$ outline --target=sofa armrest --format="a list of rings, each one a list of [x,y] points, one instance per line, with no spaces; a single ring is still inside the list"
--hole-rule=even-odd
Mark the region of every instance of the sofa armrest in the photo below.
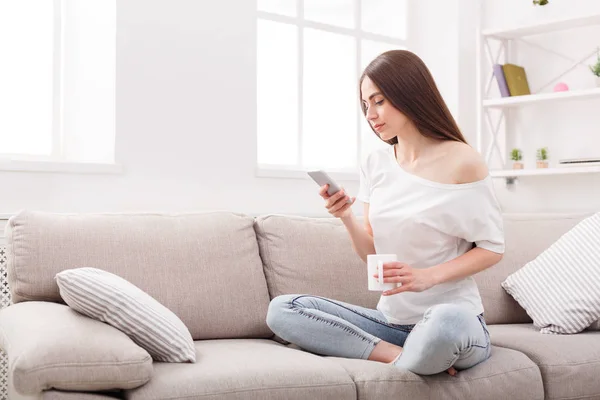
[[[33,395],[50,388],[66,390],[91,390],[130,389],[143,385],[151,378],[153,369],[151,356],[122,332],[109,325],[82,315],[62,304],[32,301],[15,304],[0,310],[0,345],[8,355],[9,363],[9,385],[22,395]]]

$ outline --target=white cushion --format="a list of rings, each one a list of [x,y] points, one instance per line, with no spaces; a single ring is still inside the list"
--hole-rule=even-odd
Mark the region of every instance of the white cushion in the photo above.
[[[65,270],[57,274],[55,278],[59,287],[61,297],[73,309],[87,316],[104,322],[120,330],[126,334],[136,343],[150,354],[154,360],[168,362],[195,362],[196,356],[192,337],[188,329],[176,315],[146,293],[126,280],[114,274],[99,269],[86,267]]]
[[[600,212],[583,220],[560,238],[539,256],[511,275],[502,283],[502,287],[524,308],[542,333],[552,333],[565,334],[581,332],[600,318]]]

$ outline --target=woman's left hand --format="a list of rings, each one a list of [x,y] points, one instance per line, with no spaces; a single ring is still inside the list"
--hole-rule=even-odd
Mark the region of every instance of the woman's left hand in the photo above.
[[[400,262],[383,262],[383,271],[384,283],[401,283],[401,286],[394,289],[388,290],[383,292],[383,295],[391,295],[407,291],[420,292],[427,290],[435,285],[432,273],[430,269],[420,269],[414,268],[407,264]],[[378,274],[373,276],[378,279]]]

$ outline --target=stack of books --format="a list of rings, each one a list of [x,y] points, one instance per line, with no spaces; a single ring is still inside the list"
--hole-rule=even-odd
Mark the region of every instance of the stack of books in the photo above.
[[[493,64],[493,73],[498,83],[500,92],[502,97],[526,95],[531,95],[525,71],[523,67],[512,64]]]

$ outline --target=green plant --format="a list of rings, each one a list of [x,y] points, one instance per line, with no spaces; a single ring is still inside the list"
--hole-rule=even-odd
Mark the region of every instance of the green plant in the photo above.
[[[537,150],[537,154],[536,156],[538,161],[544,161],[548,159],[548,152],[547,147],[544,147]]]
[[[596,62],[594,65],[590,66],[590,69],[595,76],[600,77],[600,48],[599,48]]]
[[[521,161],[522,159],[522,153],[520,149],[516,148],[514,148],[511,152],[511,160],[516,161]]]
[[[533,4],[535,5],[539,5],[541,6],[545,5],[549,3],[549,0],[533,0]]]

